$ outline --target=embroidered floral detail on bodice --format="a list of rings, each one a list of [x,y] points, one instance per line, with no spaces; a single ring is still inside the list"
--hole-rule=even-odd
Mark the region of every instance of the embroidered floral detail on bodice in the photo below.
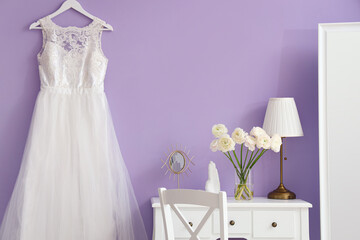
[[[70,26],[71,27],[61,27],[57,25],[49,18],[45,17],[39,21],[43,29],[43,45],[42,49],[38,55],[39,69],[41,84],[42,87],[71,89],[79,89],[90,88],[103,89],[104,80],[106,72],[108,60],[104,55],[101,49],[101,40],[102,26],[103,22],[99,19],[95,18],[90,24],[82,28]]]
[[[59,45],[62,46],[64,50],[73,54],[79,53],[79,54],[83,53],[85,49],[88,44],[88,41],[89,33],[85,31],[78,31],[70,30],[65,32],[57,30],[56,30],[54,34],[51,35],[50,40],[50,41]]]

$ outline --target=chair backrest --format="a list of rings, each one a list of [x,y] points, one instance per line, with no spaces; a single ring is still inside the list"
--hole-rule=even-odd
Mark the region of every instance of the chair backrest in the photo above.
[[[171,208],[190,234],[190,240],[199,240],[198,234],[215,209],[219,209],[220,218],[220,240],[228,240],[227,211],[227,201],[226,192],[222,192],[222,191],[217,194],[199,190],[181,189],[175,189],[167,190],[164,188],[159,188],[159,195],[164,225],[166,240],[175,240],[174,232],[174,228],[172,219]],[[194,231],[189,225],[187,220],[182,214],[176,204],[189,204],[210,207]]]

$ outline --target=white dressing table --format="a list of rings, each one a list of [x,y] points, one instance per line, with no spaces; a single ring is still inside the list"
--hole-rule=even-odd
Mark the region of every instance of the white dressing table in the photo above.
[[[229,238],[244,238],[248,240],[309,240],[309,209],[313,206],[309,203],[300,199],[290,200],[275,200],[264,198],[255,198],[249,201],[237,201],[232,197],[228,197],[228,216]],[[153,211],[153,240],[165,240],[160,203],[158,198],[152,198],[151,200]],[[190,225],[196,228],[206,211],[204,207],[192,205],[178,205],[182,213],[188,220]],[[203,228],[199,235],[201,239],[210,240],[217,239],[219,234],[218,216],[215,212],[209,219]],[[173,218],[174,223],[176,240],[183,240],[188,239],[189,235],[185,228],[175,214]]]

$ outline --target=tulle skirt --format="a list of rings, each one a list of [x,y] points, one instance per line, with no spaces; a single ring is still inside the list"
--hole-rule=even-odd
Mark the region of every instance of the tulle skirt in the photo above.
[[[0,234],[0,240],[143,240],[147,239],[146,233],[126,167],[122,158],[115,133],[106,97],[103,91],[84,90],[74,91],[61,91],[57,89],[45,88],[39,92],[36,104],[19,175],[2,223]]]

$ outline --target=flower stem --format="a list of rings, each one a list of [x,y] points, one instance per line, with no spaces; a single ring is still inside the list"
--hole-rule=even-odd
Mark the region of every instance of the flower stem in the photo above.
[[[254,152],[255,151],[252,151],[249,161],[249,163],[252,159]]]
[[[235,195],[235,199],[238,200],[245,199],[243,200],[249,199],[249,200],[253,198],[253,193],[246,184],[238,184],[236,188]]]
[[[269,150],[267,149],[263,149],[261,153],[259,155],[253,162],[250,167],[250,170],[252,168],[261,157],[262,155],[263,157],[263,154],[267,151]]]
[[[234,163],[229,152],[226,152],[229,154],[224,153],[225,156],[227,156],[229,160],[230,160],[234,167],[236,171],[239,178],[240,180],[241,176],[241,175],[238,169]]]
[[[252,160],[256,158],[257,155],[260,150],[259,148],[253,157],[253,159]]]
[[[235,150],[233,150],[233,154],[235,157],[238,165],[240,169],[240,171],[242,171],[242,167],[240,163],[236,154]]]
[[[243,165],[245,168],[246,164],[246,163],[248,155],[249,149],[247,147],[247,150],[245,160]]]
[[[242,158],[243,152],[243,145],[245,144],[241,144],[240,157],[241,160],[240,161],[241,171],[243,167],[242,165],[243,157]]]

